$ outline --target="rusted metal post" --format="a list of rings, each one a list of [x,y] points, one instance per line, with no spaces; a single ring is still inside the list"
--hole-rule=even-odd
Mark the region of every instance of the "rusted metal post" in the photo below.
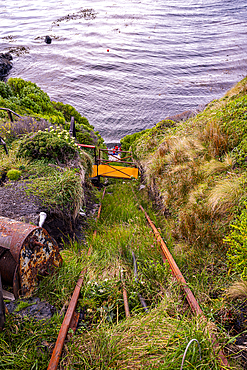
[[[100,207],[99,207],[97,216],[96,223],[97,223],[100,217],[102,207],[102,203],[100,203]],[[105,187],[102,195],[102,201],[103,201],[105,194],[106,189]],[[93,237],[94,240],[97,234],[97,230],[94,230]]]
[[[123,294],[124,306],[125,310],[126,318],[129,318],[130,316],[130,314],[128,302],[127,291],[124,285],[123,287]]]
[[[75,120],[73,116],[72,115],[71,120],[69,132],[70,136],[74,137],[75,139],[76,137],[76,133],[75,124]]]
[[[135,255],[133,251],[132,250],[132,255],[134,267],[134,271],[135,281],[138,282],[138,281],[137,264]],[[147,303],[146,305],[145,299],[140,295],[142,294],[138,293],[138,297],[140,301],[141,304],[146,312],[148,312]]]
[[[129,306],[128,302],[127,291],[125,287],[123,273],[121,269],[121,279],[123,292],[123,296],[124,306],[126,318],[129,318],[130,316]]]
[[[180,284],[185,294],[187,300],[193,312],[197,315],[202,317],[206,322],[206,318],[203,313],[201,309],[192,292],[188,286],[183,276],[171,254],[168,249],[160,234],[148,215],[140,204],[140,208],[144,213],[155,235],[157,240],[161,247],[161,249],[165,256],[169,264],[173,274],[176,278]],[[220,361],[220,365],[222,369],[229,369],[229,365],[227,360],[223,352],[219,347],[219,344],[217,343],[217,339],[214,333],[211,333],[212,340],[215,353],[219,353],[218,354]]]
[[[8,116],[11,122],[13,122],[13,118],[10,110],[7,111],[8,115]]]

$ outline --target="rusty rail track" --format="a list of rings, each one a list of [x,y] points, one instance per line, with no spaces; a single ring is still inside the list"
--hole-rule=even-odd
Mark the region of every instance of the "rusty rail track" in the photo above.
[[[76,307],[80,292],[85,276],[87,272],[87,266],[81,272],[75,288],[71,299],[66,313],[58,335],[58,336],[49,364],[47,370],[56,370],[58,366],[60,358],[68,331],[71,325],[75,312]],[[101,210],[101,203],[97,215],[97,222],[100,216]],[[91,245],[86,255],[90,256],[92,251]],[[103,200],[105,193],[105,188],[102,196],[102,200]],[[93,237],[94,239],[96,236],[96,232],[94,232]]]
[[[145,210],[140,204],[140,208],[144,214],[156,237],[157,241],[160,245],[162,253],[168,262],[172,273],[179,283],[191,308],[192,312],[196,315],[201,317],[203,320],[207,321],[207,320],[202,311],[192,292],[188,286],[183,276],[171,254],[161,236],[159,232]],[[218,355],[220,362],[220,367],[225,370],[230,369],[228,362],[226,358],[217,341],[217,339],[214,333],[211,333],[211,335],[214,351]]]
[[[160,246],[162,258],[168,262],[172,273],[179,283],[191,308],[192,311],[195,315],[200,317],[206,322],[207,320],[202,311],[192,292],[188,286],[185,279],[182,274],[171,254],[161,236],[159,232],[143,207],[140,204],[140,208],[144,214],[155,235],[157,241]],[[59,332],[57,340],[47,370],[56,370],[58,366],[63,347],[68,331],[72,324],[75,314],[75,310],[83,282],[87,271],[87,266],[81,272],[65,316]],[[214,352],[218,356],[221,369],[229,370],[230,368],[227,360],[217,341],[215,334],[211,332],[209,327],[209,329],[212,340]],[[128,304],[127,293],[124,282],[122,270],[121,273],[121,278],[122,284],[124,305],[126,318],[130,318],[130,313]],[[101,203],[98,211],[96,223],[99,220],[102,207],[102,203]],[[88,256],[90,256],[92,250],[91,245],[88,251]],[[97,233],[95,229],[93,236],[94,240]],[[101,199],[103,200],[105,193],[105,188]]]

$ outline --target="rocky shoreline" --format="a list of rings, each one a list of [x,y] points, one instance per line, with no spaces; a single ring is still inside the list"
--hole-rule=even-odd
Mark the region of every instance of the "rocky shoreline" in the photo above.
[[[12,67],[12,61],[13,59],[11,54],[9,53],[0,53],[0,80],[5,80],[8,74]]]

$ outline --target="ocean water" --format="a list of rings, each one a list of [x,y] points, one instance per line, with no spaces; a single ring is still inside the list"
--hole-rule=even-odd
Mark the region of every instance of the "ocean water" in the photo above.
[[[247,74],[247,0],[152,0],[105,0],[78,1],[60,0],[40,0],[36,2],[28,0],[0,0],[0,52],[12,51],[14,59],[9,77],[19,77],[36,83],[54,100],[73,105],[100,133],[107,143],[117,142],[125,135],[151,127],[166,117],[188,110],[196,111],[212,100],[220,97],[230,88]],[[47,45],[44,41],[46,34],[52,38],[52,43]]]

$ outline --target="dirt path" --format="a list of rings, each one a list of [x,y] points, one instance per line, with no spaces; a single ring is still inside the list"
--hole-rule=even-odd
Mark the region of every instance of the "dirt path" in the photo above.
[[[24,182],[12,182],[0,187],[0,216],[11,218],[20,221],[25,222],[29,222],[37,224],[39,215],[39,213],[41,210],[40,206],[35,202],[35,198],[31,196],[27,196],[24,190]]]

